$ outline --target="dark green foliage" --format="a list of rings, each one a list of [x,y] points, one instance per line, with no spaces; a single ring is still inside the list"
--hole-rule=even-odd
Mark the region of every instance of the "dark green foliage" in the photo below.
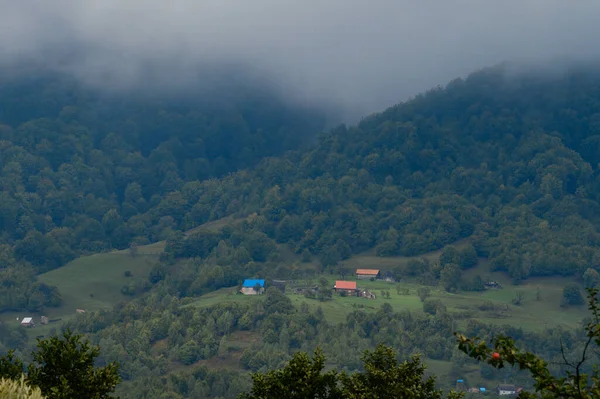
[[[477,253],[473,245],[469,244],[459,251],[457,260],[459,265],[464,269],[468,269],[476,265],[478,261],[477,257]]]
[[[446,311],[446,307],[442,301],[438,299],[434,299],[430,300],[425,300],[423,303],[423,311],[428,314],[435,315],[439,313],[442,313]]]
[[[8,246],[13,263],[21,267],[32,266],[36,274],[61,266],[82,254],[129,247],[132,242],[151,242],[168,238],[174,231],[191,229],[204,222],[239,210],[241,204],[221,198],[218,212],[213,208],[217,201],[206,201],[200,181],[252,166],[265,157],[276,156],[304,145],[324,126],[321,112],[288,104],[266,87],[229,87],[211,94],[209,100],[196,93],[192,96],[157,96],[139,92],[108,95],[85,86],[65,75],[36,71],[33,76],[16,75],[9,79],[3,78],[0,90],[0,232],[0,247]],[[0,299],[0,310],[38,309],[39,297],[31,304],[26,303],[37,292],[18,280],[19,299]],[[205,243],[177,252],[178,256],[204,256],[210,245]],[[0,269],[11,266],[0,258]],[[42,306],[52,306],[52,300],[42,301]]]
[[[310,399],[331,399],[342,398],[338,385],[338,374],[334,371],[324,372],[325,358],[322,351],[316,350],[312,360],[306,353],[299,353],[293,356],[289,363],[282,370],[276,370],[263,374],[256,374],[252,375],[253,383],[251,392],[240,394],[239,399],[266,399],[271,398]]]
[[[333,294],[333,289],[330,284],[328,280],[322,277],[319,281],[317,296],[317,297],[320,301],[324,301],[332,298]]]
[[[600,275],[595,269],[589,268],[588,268],[582,276],[584,284],[586,288],[593,288],[597,286],[600,282]]]
[[[295,309],[289,297],[284,294],[276,287],[269,287],[266,291],[266,299],[264,307],[265,309],[265,314],[269,315],[274,313],[289,314],[294,313]]]
[[[429,297],[431,292],[430,288],[426,287],[419,287],[417,290],[417,294],[422,302],[423,302]]]
[[[444,397],[442,391],[436,388],[434,377],[425,378],[425,367],[421,362],[419,356],[413,356],[411,360],[399,363],[396,357],[396,353],[390,348],[379,344],[374,351],[366,351],[362,359],[364,363],[364,372],[357,372],[350,375],[341,374],[342,398],[355,399],[377,398],[382,399],[409,398],[422,399],[440,399]],[[463,396],[451,391],[447,398],[459,398]]]
[[[564,287],[563,292],[563,297],[562,304],[567,305],[582,305],[584,302],[583,295],[582,297],[580,286],[575,283],[569,283]]]
[[[459,266],[453,263],[449,263],[444,265],[440,273],[440,283],[446,291],[454,291],[457,289],[461,279],[461,271]]]
[[[425,378],[425,368],[417,355],[410,360],[399,364],[393,349],[380,344],[374,351],[366,351],[362,357],[364,371],[350,374],[332,371],[324,372],[325,358],[319,348],[312,359],[305,353],[298,353],[281,369],[253,375],[253,384],[250,392],[239,395],[239,399],[263,399],[285,397],[297,399],[358,399],[377,398],[381,399],[406,398],[440,399],[444,397],[441,390],[436,389],[434,377]],[[460,394],[451,392],[448,398],[461,398]]]
[[[62,298],[56,287],[42,283],[36,282],[33,269],[24,265],[18,265],[14,265],[6,268],[0,268],[0,285],[2,285],[2,290],[0,290],[0,312],[5,311],[16,311],[25,309],[30,311],[37,312],[41,311],[46,307],[56,307],[61,305]]]
[[[0,358],[0,378],[3,378],[13,380],[18,380],[25,370],[24,366],[22,361],[16,357],[13,350],[9,350],[7,354],[1,357]]]
[[[91,345],[79,335],[74,334],[67,330],[61,337],[55,336],[45,340],[38,340],[37,348],[32,355],[33,361],[27,368],[26,382],[31,386],[39,387],[46,398],[51,399],[77,399],[82,398],[99,399],[108,398],[120,381],[119,368],[116,363],[111,363],[103,367],[96,367],[95,362],[100,352],[99,347]],[[0,377],[14,379],[17,372],[21,374],[23,367],[23,363],[10,352],[0,359]]]
[[[595,274],[587,271],[600,263],[600,182],[596,169],[600,160],[597,149],[600,79],[595,72],[574,69],[565,75],[541,82],[533,76],[507,78],[502,70],[485,70],[366,118],[354,127],[341,126],[321,135],[313,147],[280,154],[296,145],[269,139],[291,135],[310,128],[298,115],[281,119],[279,105],[262,115],[260,102],[215,113],[162,103],[113,107],[103,99],[75,97],[76,105],[47,100],[49,111],[32,94],[22,107],[19,92],[8,97],[0,88],[0,287],[0,310],[40,309],[60,303],[60,295],[51,287],[35,284],[35,274],[62,265],[78,255],[167,239],[166,252],[147,278],[153,289],[110,312],[89,313],[68,323],[103,345],[102,361],[121,360],[123,378],[131,382],[130,397],[231,397],[247,386],[243,376],[197,368],[169,374],[180,366],[229,353],[228,337],[234,332],[261,336],[242,348],[240,365],[250,371],[278,368],[296,350],[312,350],[322,342],[332,363],[352,370],[361,367],[359,353],[379,341],[393,346],[404,360],[418,349],[430,359],[451,360],[454,347],[448,338],[457,322],[464,322],[470,332],[488,337],[506,333],[528,347],[538,347],[548,359],[560,357],[556,342],[564,341],[568,351],[576,348],[577,334],[558,329],[531,334],[514,327],[488,326],[441,309],[439,302],[427,301],[430,291],[418,292],[430,314],[391,311],[391,306],[372,313],[357,310],[336,326],[321,309],[294,311],[287,298],[269,293],[250,305],[234,303],[205,307],[203,294],[224,287],[234,287],[250,275],[270,279],[309,279],[319,267],[332,275],[340,273],[348,256],[372,249],[379,256],[416,256],[443,249],[440,262],[416,258],[394,269],[395,276],[446,289],[483,290],[481,278],[463,279],[463,270],[475,266],[479,257],[487,258],[493,270],[507,272],[514,281],[549,275],[581,276],[587,286],[594,284]],[[201,224],[228,216],[235,222],[218,232],[206,229],[183,233]],[[41,99],[65,98],[58,83],[47,88]],[[318,299],[327,300],[333,291],[329,283],[319,283]],[[136,282],[123,289],[127,294],[145,291],[150,287]],[[181,306],[196,296],[201,306]],[[480,311],[503,311],[486,305]]]

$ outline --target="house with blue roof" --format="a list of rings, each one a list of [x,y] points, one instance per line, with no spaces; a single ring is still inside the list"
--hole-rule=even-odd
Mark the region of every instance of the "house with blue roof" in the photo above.
[[[240,292],[245,295],[253,295],[262,294],[264,291],[265,279],[246,279],[243,283]]]

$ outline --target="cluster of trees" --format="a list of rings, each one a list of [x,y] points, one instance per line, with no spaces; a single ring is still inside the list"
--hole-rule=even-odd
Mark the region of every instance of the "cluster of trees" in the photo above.
[[[323,123],[318,114],[247,93],[223,107],[192,100],[176,103],[156,99],[101,95],[61,76],[42,76],[1,85],[0,97],[0,311],[58,306],[61,300],[55,288],[35,282],[35,274],[58,267],[81,254],[168,239],[164,255],[149,276],[150,292],[109,312],[84,315],[70,325],[74,330],[89,333],[93,342],[102,346],[101,362],[121,361],[123,379],[133,382],[122,389],[140,389],[144,398],[168,389],[175,395],[231,397],[249,382],[243,373],[215,373],[200,366],[187,374],[170,373],[174,366],[213,359],[232,351],[227,339],[234,333],[262,334],[263,339],[246,347],[239,360],[246,370],[259,371],[281,366],[294,350],[310,352],[325,342],[328,358],[350,370],[361,368],[360,353],[380,342],[393,346],[404,359],[417,347],[428,357],[462,364],[450,337],[456,322],[469,316],[451,313],[423,293],[425,313],[393,312],[388,304],[372,315],[354,311],[340,326],[328,322],[322,311],[303,306],[296,311],[286,298],[272,291],[253,305],[223,304],[212,307],[194,306],[190,298],[221,287],[233,287],[246,276],[295,277],[323,271],[343,274],[343,262],[357,252],[373,249],[378,256],[418,255],[445,247],[439,262],[416,260],[394,271],[398,277],[413,277],[428,285],[441,284],[447,291],[483,289],[481,277],[466,282],[461,272],[475,265],[479,256],[488,258],[493,269],[507,272],[516,282],[532,276],[578,275],[588,287],[598,285],[600,261],[600,150],[600,80],[596,72],[582,69],[549,79],[525,75],[507,77],[501,68],[482,71],[366,118],[354,127],[341,126],[318,136],[316,145],[299,150],[307,132],[317,131]],[[556,330],[535,334],[507,327],[500,329],[550,359],[560,359],[560,341],[569,350],[577,349],[578,333]],[[185,232],[205,222],[228,216],[243,220],[217,231]],[[468,333],[490,336],[491,327],[467,319]],[[566,286],[565,305],[581,303],[581,294]],[[493,375],[484,366],[481,375]]]
[[[306,310],[296,310],[286,296],[273,288],[254,311],[251,305],[224,305],[188,312],[189,307],[175,307],[173,298],[163,306],[173,311],[154,318],[151,309],[131,308],[118,314],[96,314],[88,317],[85,328],[92,329],[111,323],[113,317],[133,320],[131,312],[140,311],[148,316],[100,343],[110,349],[108,353],[67,329],[62,335],[39,341],[27,369],[12,351],[0,358],[0,391],[22,391],[35,398],[70,399],[85,397],[100,399],[110,398],[120,380],[118,362],[127,370],[130,362],[144,363],[143,376],[121,386],[118,392],[126,397],[147,398],[213,397],[251,399],[289,396],[300,399],[326,398],[335,399],[384,398],[412,397],[419,398],[444,398],[442,391],[436,387],[435,376],[427,375],[414,346],[407,351],[391,349],[409,343],[412,335],[428,335],[436,332],[421,329],[425,325],[416,319],[427,319],[432,329],[441,326],[439,316],[396,315],[386,306],[372,318],[363,313],[350,314],[346,324],[332,326],[319,319],[318,311],[307,317]],[[589,289],[591,317],[578,332],[550,331],[529,336],[514,328],[490,334],[482,324],[471,321],[465,333],[454,333],[459,343],[444,328],[435,339],[441,345],[447,340],[456,363],[480,363],[483,376],[508,365],[531,373],[523,381],[544,398],[594,398],[600,395],[596,348],[600,345],[600,312],[597,289]],[[223,348],[229,335],[240,329],[260,332],[266,338],[259,352],[267,363],[252,369],[251,379],[242,372],[199,365],[183,371],[170,371],[164,362],[177,358],[186,365],[196,361],[189,356],[209,356],[213,349],[219,356],[236,348]],[[343,364],[330,345],[339,335],[345,342],[342,351],[353,352],[356,357],[351,364]],[[108,360],[115,344],[122,349],[140,351],[116,362]],[[150,334],[163,330],[149,340],[156,342],[174,341],[178,348],[175,354],[146,341]],[[353,347],[347,329],[352,323],[356,337],[368,342],[366,350]],[[314,330],[319,336],[324,328],[331,331],[316,341],[303,332]],[[329,352],[338,367],[325,369],[325,352]],[[561,343],[555,356],[548,356],[549,344],[553,340]],[[448,398],[464,398],[463,392],[449,392]],[[531,398],[540,397],[525,390],[520,397]],[[390,336],[399,331],[405,336],[396,341]],[[414,329],[409,324],[411,319],[420,326]],[[186,326],[183,322],[191,316],[194,320]],[[269,332],[278,330],[281,334],[270,337]],[[373,350],[367,347],[374,342],[379,342]],[[518,343],[527,347],[527,352],[518,348]],[[170,315],[171,319],[160,324],[163,318]],[[117,335],[127,336],[119,343]],[[211,333],[217,335],[217,341],[210,338]],[[203,329],[198,322],[209,324]],[[311,359],[306,352],[315,352]],[[150,368],[152,359],[157,368]],[[99,334],[91,334],[93,341]],[[405,328],[399,329],[398,320]],[[126,370],[122,377],[128,379]]]
[[[553,363],[552,372],[564,371],[557,365],[561,360],[561,341],[566,351],[575,352],[581,348],[583,330],[565,330],[552,327],[538,333],[525,331],[518,327],[490,325],[475,320],[478,314],[493,314],[494,309],[481,313],[474,309],[456,313],[447,311],[441,302],[431,300],[424,295],[424,312],[396,311],[385,301],[377,312],[368,313],[358,309],[348,314],[344,322],[334,324],[318,306],[319,302],[310,299],[296,308],[288,297],[272,286],[261,298],[242,303],[225,301],[212,306],[201,299],[172,297],[164,280],[149,293],[111,311],[88,312],[65,326],[75,331],[89,335],[91,342],[102,347],[98,361],[101,366],[115,361],[121,364],[120,372],[124,382],[118,392],[122,397],[155,398],[169,392],[173,396],[205,398],[216,397],[232,398],[251,387],[248,372],[264,372],[283,367],[297,351],[311,353],[320,347],[336,369],[349,371],[362,370],[361,354],[380,343],[393,348],[399,359],[408,359],[417,352],[430,359],[453,362],[450,379],[465,378],[465,371],[479,367],[457,350],[453,334],[458,323],[465,326],[463,333],[487,339],[504,334]],[[509,378],[524,385],[532,384],[527,376],[514,370],[501,374],[487,364],[480,364],[479,375],[489,381]],[[449,381],[437,381],[446,387]]]
[[[419,255],[469,237],[474,248],[465,259],[453,259],[445,274],[449,275],[449,288],[453,289],[456,270],[473,264],[475,255],[489,259],[494,270],[505,271],[517,282],[530,276],[563,275],[582,275],[588,268],[600,266],[599,235],[600,180],[597,170],[597,156],[588,151],[589,139],[583,132],[595,132],[600,106],[595,95],[600,85],[595,73],[576,69],[565,76],[541,84],[531,76],[507,78],[500,69],[479,72],[365,119],[355,127],[341,126],[319,136],[317,145],[310,149],[291,152],[281,157],[265,159],[250,171],[241,171],[218,180],[192,183],[170,193],[151,214],[185,219],[181,227],[230,215],[245,216],[256,213],[260,221],[258,230],[271,240],[286,244],[294,253],[317,257],[323,268],[334,268],[351,254],[374,248],[378,256]],[[179,256],[203,255],[182,247]],[[261,252],[267,239],[262,236],[256,240]]]
[[[175,237],[204,222],[228,216],[258,215],[259,224],[238,255],[243,259],[265,260],[276,243],[284,243],[297,253],[317,257],[323,268],[334,268],[351,254],[373,248],[379,256],[420,255],[470,236],[477,255],[489,258],[494,269],[506,271],[517,281],[531,276],[583,274],[588,267],[600,265],[599,235],[600,183],[597,171],[598,155],[593,151],[600,112],[597,96],[600,80],[590,70],[573,70],[564,76],[544,81],[525,75],[507,78],[501,68],[481,71],[369,117],[352,127],[340,126],[318,137],[317,145],[298,150],[304,140],[323,125],[319,113],[294,107],[260,92],[246,92],[214,107],[202,100],[158,100],[153,96],[102,95],[63,76],[44,75],[6,82],[0,89],[0,186],[0,268],[31,268],[35,274],[55,268],[82,254]],[[27,286],[30,277],[18,277],[21,298],[0,303],[0,309],[37,308],[39,303],[49,307],[59,302],[59,296],[40,286]],[[193,237],[207,240],[199,250],[193,242],[174,251],[176,257],[201,256],[215,244],[209,237]],[[448,266],[448,289],[455,289],[456,266]],[[13,287],[15,273],[1,273],[0,279]]]
[[[119,368],[115,362],[102,367],[96,367],[95,361],[99,354],[100,348],[89,344],[82,336],[74,334],[67,330],[60,336],[54,336],[45,340],[38,340],[37,349],[31,353],[31,363],[25,368],[22,360],[11,351],[0,358],[0,378],[2,382],[0,389],[3,398],[44,399],[74,399],[79,398],[102,399],[109,399],[120,381]]]
[[[145,92],[140,94],[103,93],[90,88],[66,76],[37,71],[29,76],[3,80],[0,93],[0,285],[8,287],[0,296],[0,311],[19,309],[39,310],[40,306],[56,306],[60,301],[59,296],[46,287],[33,285],[31,276],[63,265],[81,254],[126,248],[132,243],[146,243],[167,238],[173,230],[195,227],[212,217],[197,206],[191,219],[185,204],[192,197],[197,199],[205,189],[199,182],[252,166],[264,157],[275,156],[304,145],[322,128],[324,120],[320,111],[289,104],[267,89],[230,89],[218,102],[214,92],[211,99],[194,97],[160,99]]]

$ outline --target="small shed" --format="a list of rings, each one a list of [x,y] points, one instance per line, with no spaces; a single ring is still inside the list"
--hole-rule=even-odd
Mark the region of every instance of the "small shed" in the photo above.
[[[262,294],[264,291],[265,279],[246,279],[243,283],[240,292],[245,295],[253,295]]]
[[[285,293],[286,289],[286,281],[282,280],[272,280],[272,286],[276,287],[281,291],[284,293]]]
[[[85,313],[85,310],[83,309],[76,309],[76,313],[80,314]]]
[[[357,286],[356,282],[344,281],[336,281],[334,288],[337,293],[345,292],[350,295],[357,295],[358,289],[357,291]]]
[[[376,279],[380,278],[380,270],[376,269],[357,269],[356,272],[356,278],[359,279],[369,279],[373,278]]]
[[[502,287],[498,282],[494,281],[489,281],[484,284],[484,285],[486,289],[501,289]]]
[[[40,322],[43,326],[44,325],[48,324],[49,320],[48,321],[48,317],[44,316],[41,316],[41,318]]]
[[[509,384],[499,384],[497,387],[497,394],[500,396],[512,396],[517,394],[517,388],[515,385]]]
[[[32,317],[24,317],[20,324],[21,326],[30,328],[35,326],[35,324]]]

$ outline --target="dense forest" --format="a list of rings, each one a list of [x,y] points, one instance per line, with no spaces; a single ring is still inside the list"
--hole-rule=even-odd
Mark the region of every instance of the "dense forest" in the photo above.
[[[36,282],[35,275],[62,266],[79,255],[167,240],[164,252],[143,283],[125,289],[140,296],[111,310],[85,313],[64,326],[86,334],[103,349],[100,362],[120,361],[123,383],[122,396],[143,398],[216,397],[232,398],[251,384],[247,372],[279,367],[297,350],[309,352],[322,345],[331,364],[346,371],[361,368],[361,352],[383,342],[405,359],[419,351],[430,359],[453,361],[457,378],[465,367],[480,367],[480,375],[489,379],[509,378],[528,384],[527,378],[513,371],[499,372],[470,360],[457,350],[453,334],[460,322],[468,334],[489,337],[503,332],[548,359],[560,359],[561,342],[567,350],[579,350],[583,329],[565,331],[554,327],[536,333],[509,326],[491,327],[466,314],[447,312],[441,301],[423,301],[423,312],[396,311],[384,303],[377,312],[352,311],[341,324],[328,321],[320,308],[293,305],[288,297],[271,288],[260,302],[191,306],[194,298],[223,287],[236,287],[246,277],[293,279],[318,278],[319,273],[344,274],[344,260],[367,250],[381,257],[416,256],[445,248],[438,262],[417,259],[391,271],[396,279],[411,279],[450,291],[483,289],[481,277],[469,280],[462,275],[485,257],[493,270],[506,272],[516,284],[538,276],[570,276],[595,286],[600,280],[600,74],[589,68],[574,68],[561,74],[541,74],[538,70],[509,73],[503,66],[480,71],[365,118],[355,126],[340,125],[323,134],[324,114],[250,91],[223,108],[203,101],[179,103],[96,92],[60,75],[5,82],[0,87],[0,232],[0,311],[59,306],[62,297],[55,287]],[[225,357],[238,352],[243,370],[213,369],[208,361]],[[236,221],[216,231],[190,229],[229,216]],[[3,348],[15,347],[26,340],[23,333],[13,331]],[[240,348],[233,342],[239,336],[263,337]]]
[[[184,225],[194,227],[196,220],[183,220],[185,215],[174,209],[168,211],[169,204],[182,203],[181,192],[192,193],[199,183],[255,164],[265,156],[273,156],[309,144],[324,123],[324,112],[289,104],[266,88],[242,86],[225,94],[203,92],[197,98],[189,95],[175,101],[171,96],[161,100],[151,89],[138,94],[94,90],[67,76],[42,73],[4,80],[0,85],[0,243],[0,279],[5,289],[0,294],[0,310],[36,309],[60,304],[60,294],[52,287],[35,283],[34,275],[63,265],[81,254],[126,248],[133,242],[142,244],[167,238],[171,231]],[[148,225],[149,212],[162,215]]]

